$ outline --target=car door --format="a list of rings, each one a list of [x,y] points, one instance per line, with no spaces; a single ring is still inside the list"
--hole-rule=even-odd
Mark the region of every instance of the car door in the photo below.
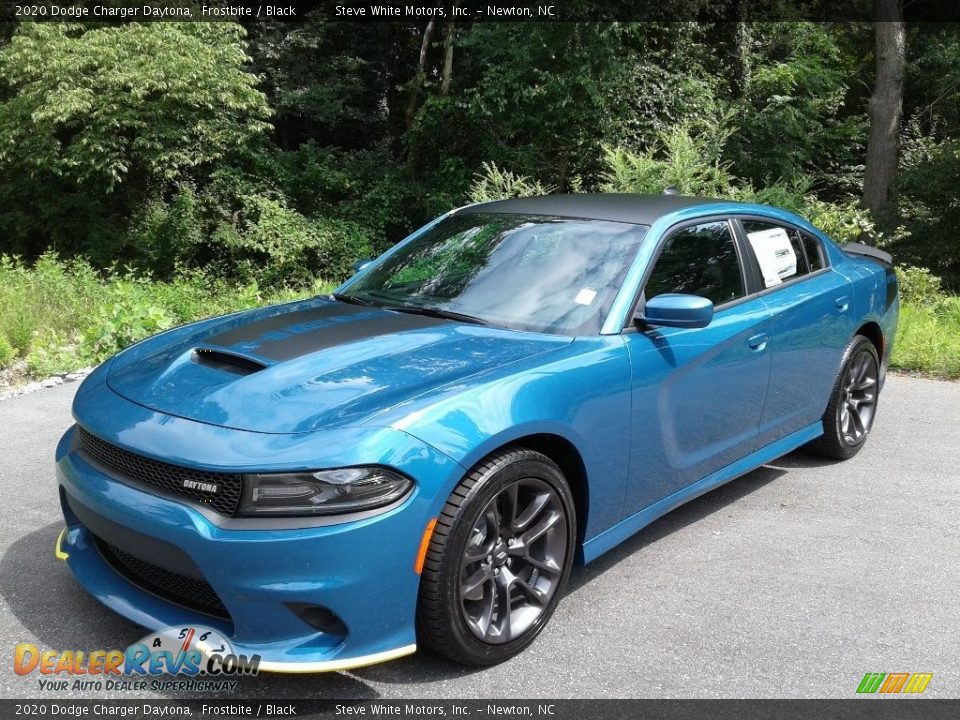
[[[754,451],[768,382],[770,358],[767,350],[769,311],[762,299],[751,296],[742,246],[728,218],[698,220],[672,229],[662,242],[639,301],[641,307],[646,298],[671,291],[705,296],[715,303],[715,315],[709,326],[696,329],[641,326],[625,331],[632,372],[632,427],[629,482],[625,505],[626,515],[637,512]]]
[[[736,228],[761,286],[760,296],[771,314],[768,348],[771,361],[770,382],[760,426],[759,442],[765,445],[820,420],[826,408],[844,350],[854,330],[852,291],[846,278],[831,268],[821,241],[812,234],[786,223],[768,218],[743,216],[736,219]],[[770,262],[772,244],[781,251],[786,260],[779,268],[768,267],[765,278],[762,262]]]

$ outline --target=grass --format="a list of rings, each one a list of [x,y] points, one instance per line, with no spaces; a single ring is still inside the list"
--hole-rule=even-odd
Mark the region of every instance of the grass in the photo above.
[[[906,303],[902,305],[891,365],[892,369],[936,377],[960,379],[960,296],[943,295],[934,302],[922,304]]]
[[[318,280],[312,287],[263,291],[254,283],[243,285],[233,284],[196,273],[183,275],[170,282],[158,282],[123,271],[100,273],[83,261],[63,261],[49,253],[30,268],[14,258],[0,255],[0,370],[26,360],[25,379],[48,377],[98,363],[130,344],[169,327],[205,317],[257,306],[282,302],[328,292],[335,286]]]
[[[184,274],[170,282],[157,282],[122,271],[99,273],[84,261],[64,261],[49,253],[29,268],[14,258],[0,256],[0,370],[26,360],[26,370],[19,379],[41,378],[98,363],[135,341],[171,326],[205,317],[261,305],[272,304],[329,292],[334,284],[318,281],[312,287],[264,291],[255,284],[233,284],[198,273]],[[913,270],[900,277],[904,298],[891,366],[896,370],[941,378],[960,379],[960,297],[941,292],[938,281],[931,284],[929,273]]]

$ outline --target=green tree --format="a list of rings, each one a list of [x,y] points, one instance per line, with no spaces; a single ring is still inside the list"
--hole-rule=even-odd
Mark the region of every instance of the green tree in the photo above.
[[[20,240],[20,251],[38,252],[43,245],[60,245],[69,249],[117,252],[119,230],[133,208],[164,192],[174,182],[220,159],[267,130],[270,110],[254,76],[245,69],[248,60],[243,42],[244,30],[234,23],[154,23],[96,27],[26,22],[0,51],[0,75],[3,85],[0,106],[0,201],[7,209],[0,217],[0,235],[9,232]],[[77,216],[87,221],[78,227]]]
[[[247,57],[242,43],[243,29],[234,23],[172,23],[132,24],[84,30],[82,26],[26,23],[0,54],[0,75],[14,92],[0,107],[0,163],[52,172],[63,177],[112,189],[136,171],[154,179],[173,179],[189,168],[221,158],[230,149],[267,129],[269,110],[262,93],[256,88],[257,78],[244,70]]]
[[[907,75],[905,83],[904,114],[907,119],[901,141],[901,155],[896,190],[898,216],[887,224],[902,222],[909,233],[890,248],[900,261],[929,268],[950,286],[960,289],[960,195],[956,192],[960,182],[960,33],[956,24],[940,25],[920,23],[911,26],[907,49]]]
[[[602,170],[602,146],[607,143],[640,148],[655,141],[662,130],[690,115],[715,116],[720,112],[715,99],[716,77],[704,68],[708,56],[698,41],[703,29],[688,23],[477,23],[458,35],[454,89],[444,96],[441,83],[435,83],[435,95],[425,103],[407,140],[414,160],[421,169],[437,165],[438,149],[462,159],[477,170],[484,160],[519,170],[563,191],[569,190],[577,177],[596,178]],[[441,47],[437,47],[433,76],[440,75]]]
[[[737,130],[732,136],[727,158],[732,161],[737,173],[758,185],[780,181],[789,182],[802,175],[815,177],[820,188],[836,198],[840,193],[859,192],[866,122],[858,92],[864,91],[857,81],[860,65],[858,36],[850,27],[824,24],[779,22],[746,24],[738,37],[740,67],[731,87],[731,110]]]

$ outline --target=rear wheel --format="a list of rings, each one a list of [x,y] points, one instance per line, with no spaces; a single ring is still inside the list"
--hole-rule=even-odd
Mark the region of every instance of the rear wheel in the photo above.
[[[449,658],[467,665],[482,666],[504,661],[526,648],[546,625],[555,610],[572,565],[576,527],[574,507],[568,483],[559,468],[548,457],[530,450],[518,448],[497,453],[465,477],[452,493],[438,519],[424,564],[417,615],[418,634],[421,642]]]
[[[823,417],[824,435],[809,446],[817,452],[832,459],[847,459],[854,456],[864,445],[872,428],[876,413],[879,390],[879,356],[871,340],[857,334],[848,347],[827,408]]]

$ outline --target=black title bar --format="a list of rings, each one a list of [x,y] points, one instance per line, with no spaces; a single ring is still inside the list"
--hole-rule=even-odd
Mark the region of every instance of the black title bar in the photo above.
[[[464,0],[436,0],[369,2],[362,0],[296,0],[269,2],[258,0],[139,0],[62,0],[58,2],[29,2],[25,0],[0,0],[0,20],[48,22],[267,21],[300,22],[307,20],[335,20],[349,22],[425,22],[431,20],[469,22],[530,22],[695,21],[718,22],[802,20],[840,22],[863,22],[885,19],[875,16],[874,0]],[[960,22],[960,4],[955,0],[912,0],[901,4],[906,22]]]

